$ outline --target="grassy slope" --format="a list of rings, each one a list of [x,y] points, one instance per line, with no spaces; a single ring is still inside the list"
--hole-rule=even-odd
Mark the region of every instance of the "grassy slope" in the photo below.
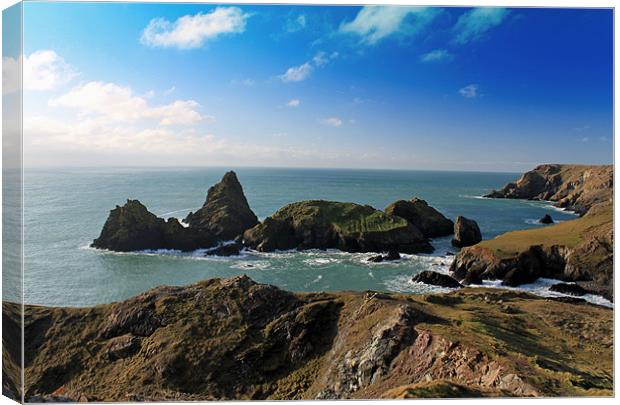
[[[565,246],[571,248],[576,246],[590,233],[595,232],[603,227],[613,226],[613,211],[612,206],[607,204],[598,207],[594,207],[586,216],[579,218],[548,226],[532,229],[508,232],[493,239],[480,242],[477,246],[489,249],[497,254],[500,258],[505,257],[512,256],[526,250],[530,247],[536,245],[541,245],[547,247],[555,245]]]
[[[384,213],[369,206],[364,206],[352,203],[334,202],[328,201],[317,200],[313,201],[305,201],[294,203],[284,207],[274,214],[275,219],[290,216],[294,218],[297,222],[314,221],[318,220],[324,224],[333,224],[344,233],[377,232],[383,232],[408,226],[407,221],[399,217],[388,216]]]

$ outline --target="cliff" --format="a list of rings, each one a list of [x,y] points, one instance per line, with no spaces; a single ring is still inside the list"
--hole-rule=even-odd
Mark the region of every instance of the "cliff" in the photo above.
[[[514,183],[510,183],[500,190],[492,192],[485,197],[494,198],[510,198],[554,201],[558,207],[565,208],[584,215],[592,206],[601,203],[609,203],[613,195],[613,165],[593,166],[577,165],[545,164],[537,167],[533,170],[525,173]]]
[[[369,292],[313,293],[290,293],[242,276],[226,280],[214,279],[183,287],[159,287],[122,302],[88,308],[67,308],[25,307],[25,401],[153,401],[176,400],[371,398],[506,396],[613,396],[613,311],[577,300],[557,300],[501,290],[465,288],[449,294],[418,296]],[[4,337],[4,393],[18,395],[10,378],[20,351],[19,342]],[[4,328],[16,327],[21,314],[16,304],[3,303]]]
[[[456,279],[465,283],[480,283],[482,279],[501,280],[504,285],[513,286],[532,282],[541,277],[555,278],[560,280],[576,282],[589,292],[602,295],[613,301],[613,205],[611,200],[613,195],[613,166],[542,165],[527,173],[515,184],[509,184],[500,192],[494,192],[489,195],[504,198],[537,198],[557,201],[559,206],[564,206],[582,213],[580,218],[534,229],[508,232],[491,240],[485,240],[471,247],[461,250],[452,264],[451,269]]]

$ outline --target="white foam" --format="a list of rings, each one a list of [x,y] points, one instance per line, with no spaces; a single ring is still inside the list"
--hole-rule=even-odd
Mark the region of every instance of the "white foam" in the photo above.
[[[247,260],[243,261],[239,261],[231,265],[230,268],[238,269],[243,270],[265,270],[271,267],[270,261],[262,260]]]
[[[552,279],[544,278],[540,278],[532,283],[521,285],[517,287],[511,287],[502,285],[500,280],[484,280],[481,287],[494,288],[498,288],[519,291],[525,291],[539,296],[548,297],[570,297],[575,298],[574,296],[549,290],[550,287],[563,281]],[[591,303],[611,308],[615,305],[610,301],[600,296],[591,294],[587,294],[578,298],[582,298]],[[569,282],[566,284],[575,284]]]

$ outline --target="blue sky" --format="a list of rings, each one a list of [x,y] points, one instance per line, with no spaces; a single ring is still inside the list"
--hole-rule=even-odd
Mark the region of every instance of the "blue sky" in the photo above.
[[[27,166],[88,165],[152,165],[283,166],[506,171],[522,171],[544,162],[577,163],[611,163],[613,154],[612,10],[364,7],[237,6],[194,4],[28,3],[24,4],[25,162]]]

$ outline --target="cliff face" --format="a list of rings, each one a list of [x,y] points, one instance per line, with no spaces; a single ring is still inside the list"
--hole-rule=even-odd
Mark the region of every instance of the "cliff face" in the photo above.
[[[449,294],[418,296],[365,292],[293,294],[242,276],[227,280],[215,279],[184,287],[159,287],[123,302],[82,309],[25,307],[26,401],[59,400],[119,401],[247,399],[390,398],[403,397],[612,395],[613,311],[577,301],[565,302],[500,290],[466,288]],[[20,348],[16,342],[4,341],[6,370]],[[5,327],[16,322],[17,305],[3,303]]]
[[[537,166],[534,170],[522,174],[521,178],[514,183],[509,183],[502,190],[492,192],[485,197],[494,198],[508,198],[542,200],[554,201],[558,207],[566,208],[584,215],[593,206],[600,203],[609,203],[613,195],[613,165],[595,166],[548,164]]]
[[[583,214],[580,218],[541,228],[509,232],[491,240],[485,240],[474,246],[461,250],[453,262],[451,269],[458,280],[467,283],[479,283],[482,279],[502,280],[505,285],[514,286],[535,281],[538,277],[548,277],[577,282],[587,290],[613,300],[613,205],[611,200],[613,195],[613,166],[542,165],[530,172],[525,173],[517,183],[507,185],[502,191],[490,193],[489,197],[512,198],[530,198],[557,201],[559,206],[570,208]]]

